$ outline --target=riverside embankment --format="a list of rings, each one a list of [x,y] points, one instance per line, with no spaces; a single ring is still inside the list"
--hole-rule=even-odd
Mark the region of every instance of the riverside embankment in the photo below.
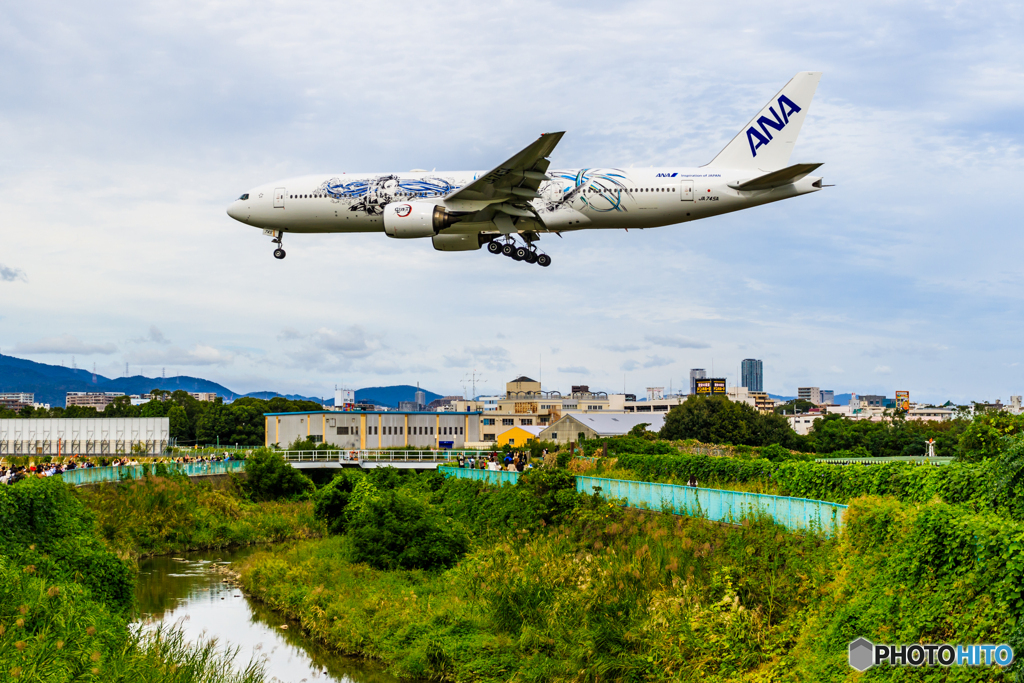
[[[834,539],[808,531],[791,531],[759,515],[726,526],[703,519],[626,508],[577,492],[572,476],[563,470],[530,472],[511,487],[464,480],[446,480],[438,475],[350,474],[319,491],[317,507],[334,535],[255,553],[240,565],[243,586],[258,598],[296,619],[313,638],[341,651],[381,660],[395,674],[457,681],[712,680],[855,680],[861,676],[846,664],[846,644],[859,637],[904,642],[1016,642],[1021,640],[1022,525],[1003,507],[945,501],[940,494],[959,473],[937,473],[907,465],[886,465],[887,470],[831,475],[849,483],[838,490],[847,506],[842,530]],[[883,680],[1013,680],[1013,674],[991,666],[983,669],[877,669],[871,676]],[[829,483],[813,463],[784,470],[786,485],[824,491]],[[692,460],[672,470],[686,479],[686,467],[717,468],[725,485],[727,465]],[[777,475],[780,469],[755,462],[736,466]],[[876,496],[872,486],[893,489]],[[918,499],[931,486],[930,498]]]

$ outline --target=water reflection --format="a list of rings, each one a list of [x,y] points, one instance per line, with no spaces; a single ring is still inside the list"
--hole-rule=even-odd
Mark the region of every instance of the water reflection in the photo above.
[[[305,637],[296,623],[287,622],[281,615],[245,597],[240,590],[223,583],[221,575],[212,570],[215,564],[226,564],[245,557],[252,549],[237,551],[216,551],[186,554],[176,558],[158,557],[140,561],[140,572],[137,590],[137,602],[140,620],[144,622],[160,621],[180,625],[187,637],[196,638],[202,633],[239,648],[238,663],[243,666],[250,658],[264,658],[268,679],[286,683],[343,681],[354,683],[398,683],[397,679],[382,672],[372,663],[340,656]]]

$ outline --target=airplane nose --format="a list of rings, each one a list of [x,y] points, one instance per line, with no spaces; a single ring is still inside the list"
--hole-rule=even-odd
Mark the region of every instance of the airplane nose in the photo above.
[[[227,214],[234,219],[244,223],[244,207],[238,200],[228,206],[227,210]]]

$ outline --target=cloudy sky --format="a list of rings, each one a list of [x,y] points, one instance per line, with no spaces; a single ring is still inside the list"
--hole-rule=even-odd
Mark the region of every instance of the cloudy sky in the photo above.
[[[790,395],[803,384],[869,394],[908,389],[916,400],[993,400],[1024,392],[1021,358],[1024,65],[1024,14],[1019,3],[507,2],[144,2],[7,4],[0,21],[0,352],[52,363],[75,363],[108,374],[184,374],[207,377],[240,392],[266,389],[330,396],[334,388],[417,382],[440,393],[462,393],[464,379],[477,372],[477,393],[498,391],[517,374],[540,375],[547,390],[583,383],[608,392],[683,385],[692,366],[735,379],[741,358],[763,358],[766,390]],[[381,234],[290,236],[285,261],[272,259],[270,239],[226,216],[226,204],[253,185],[292,175],[412,169],[488,169],[548,130],[568,131],[553,156],[554,167],[704,164],[797,71],[825,72],[791,161],[823,163],[827,191],[688,225],[641,231],[582,232],[542,240],[555,262],[547,270],[485,253],[435,253],[428,241],[394,241]]]

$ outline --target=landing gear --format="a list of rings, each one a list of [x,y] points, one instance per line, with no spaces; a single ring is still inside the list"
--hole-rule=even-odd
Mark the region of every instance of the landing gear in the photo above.
[[[505,237],[504,241],[492,240],[487,245],[488,251],[493,254],[500,253],[511,258],[516,261],[523,261],[531,264],[535,263],[547,268],[552,262],[550,255],[539,253],[533,243],[538,238],[535,234],[531,240],[529,234],[523,237],[525,244],[517,244],[514,237],[510,235]]]
[[[271,242],[278,245],[273,252],[273,256],[277,259],[285,259],[286,253],[283,247],[283,231],[273,231],[268,229],[264,231],[264,234],[270,234],[274,236]]]

